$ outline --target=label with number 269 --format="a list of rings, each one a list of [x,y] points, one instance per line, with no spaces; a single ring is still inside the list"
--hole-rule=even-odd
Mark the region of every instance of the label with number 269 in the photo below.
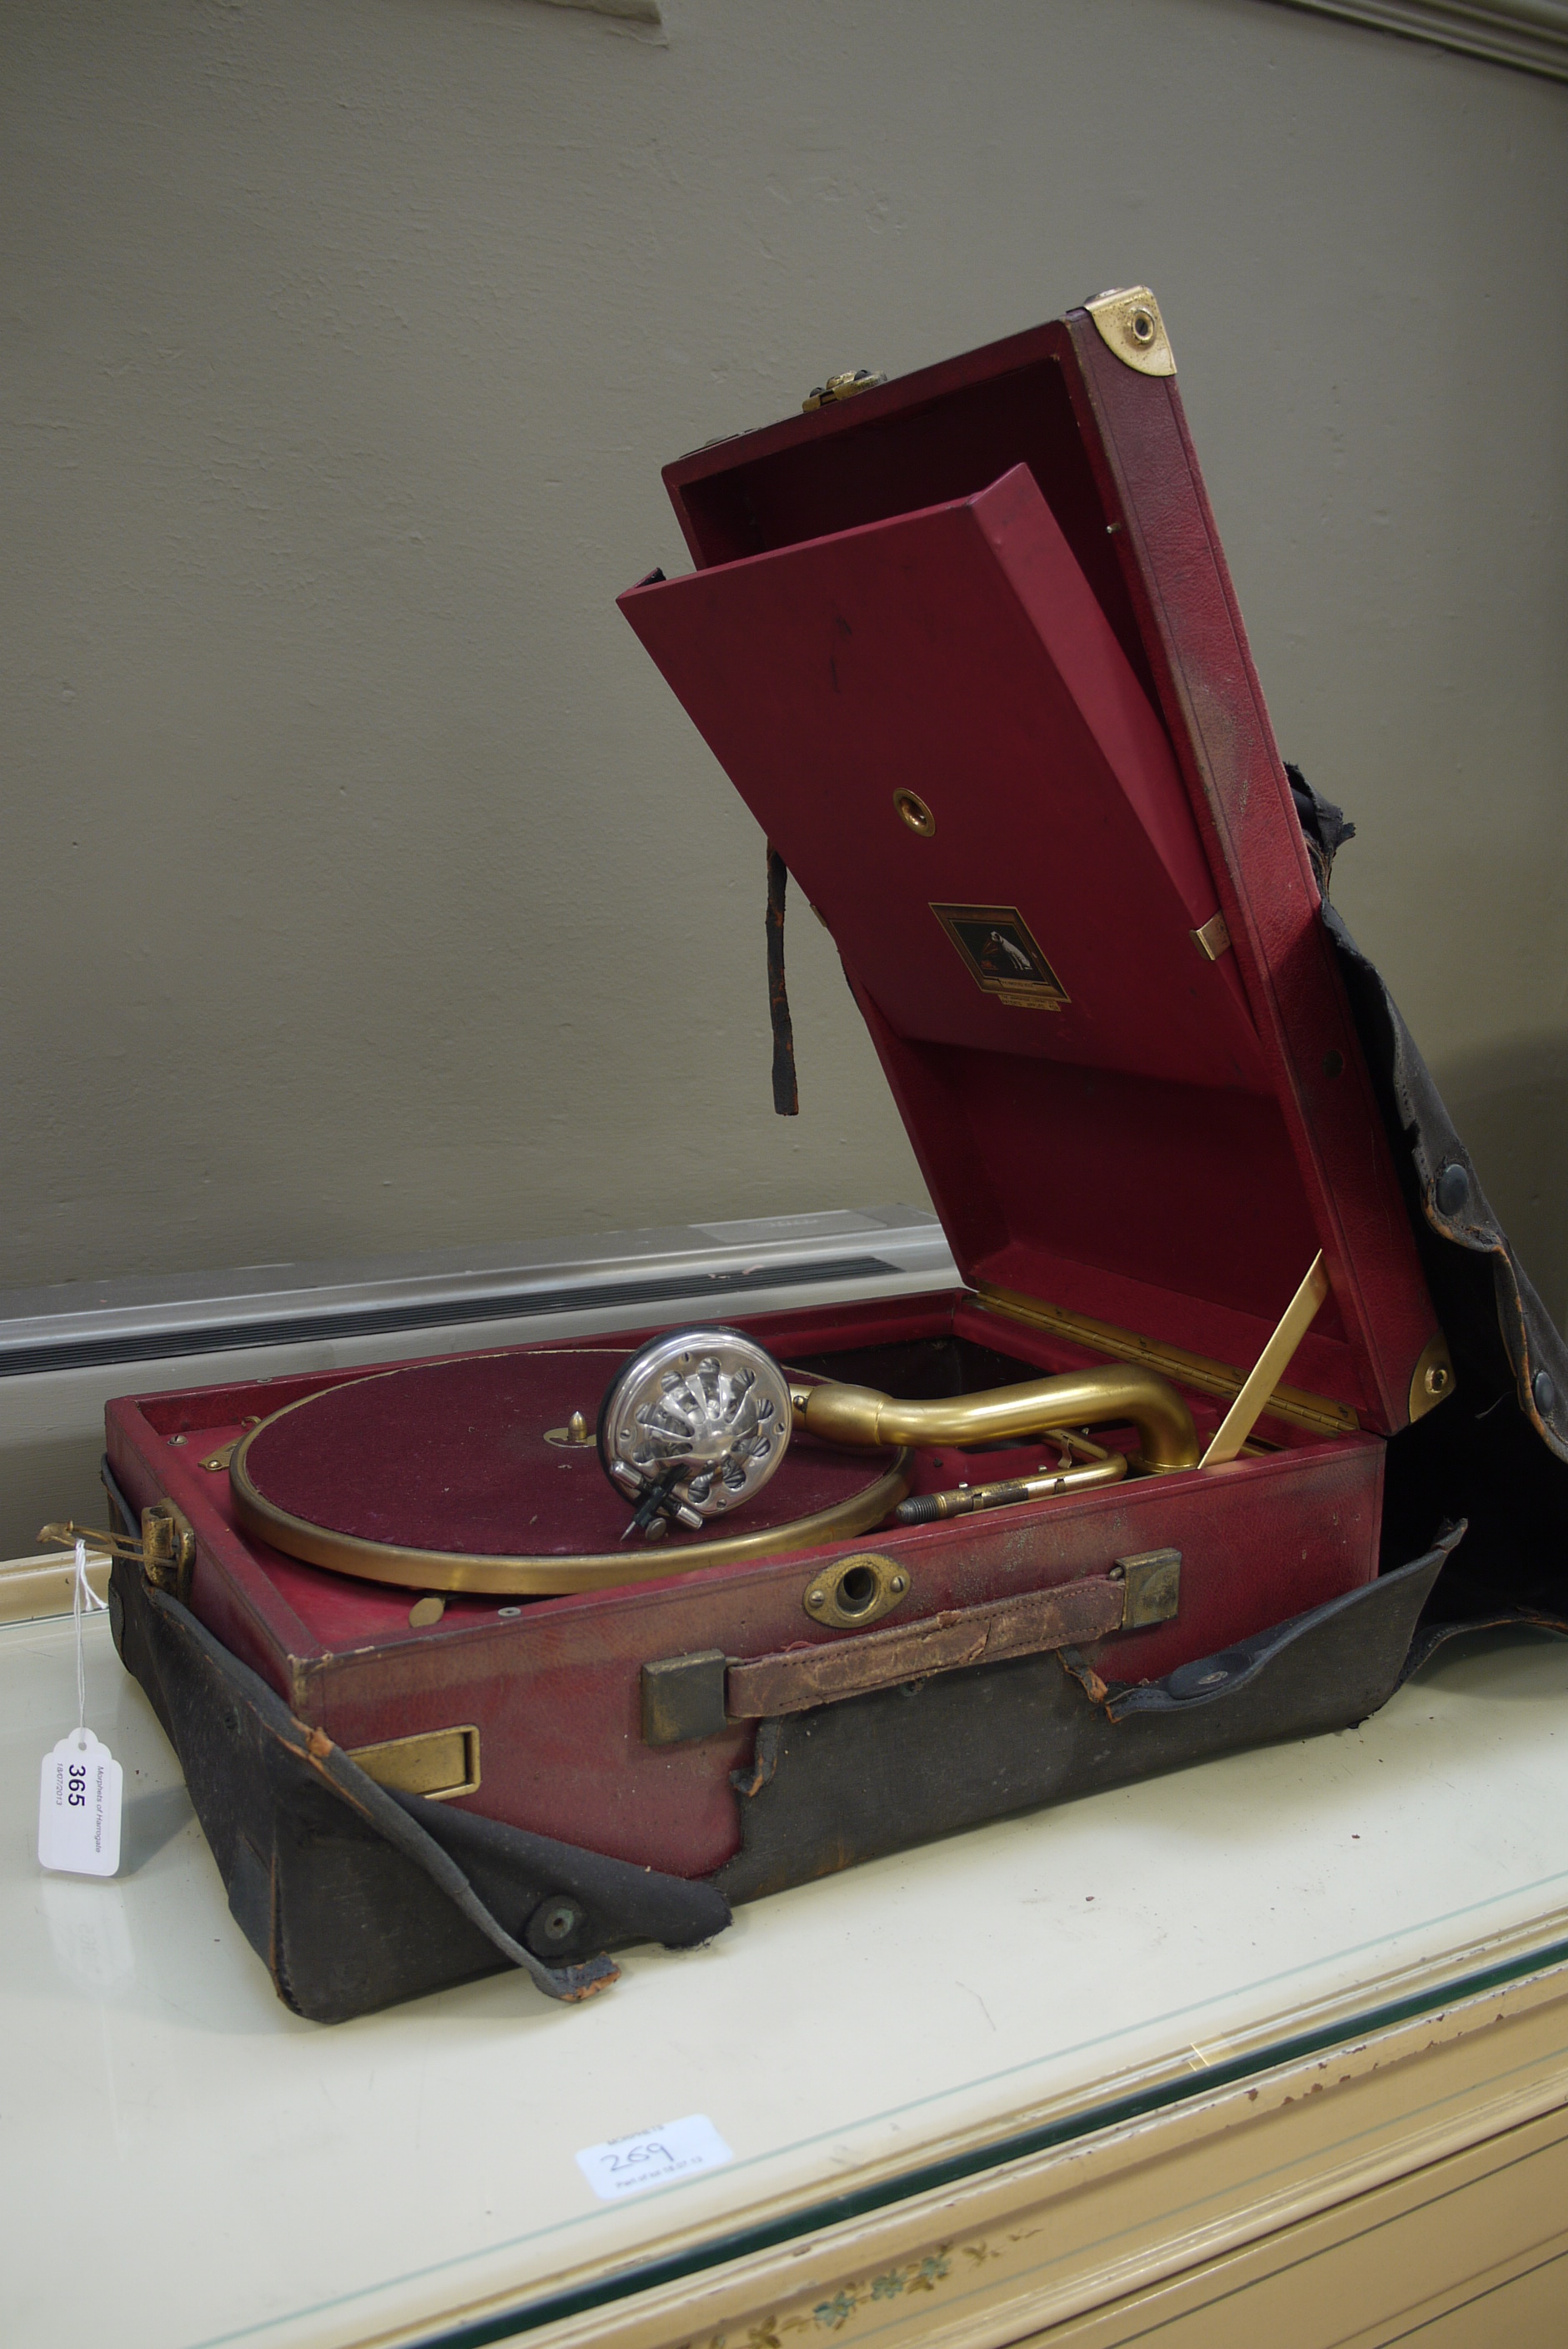
[[[611,2201],[649,2188],[664,2185],[701,2170],[728,2163],[735,2157],[707,2116],[691,2116],[583,2150],[575,2158],[596,2196]]]
[[[38,1856],[41,1866],[54,1870],[106,1877],[115,1875],[119,1864],[123,1770],[92,1731],[79,1728],[59,1741],[43,1759],[40,1785]]]

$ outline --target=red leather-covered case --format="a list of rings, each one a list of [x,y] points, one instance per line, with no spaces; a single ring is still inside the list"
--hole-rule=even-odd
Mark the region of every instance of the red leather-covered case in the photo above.
[[[744,1321],[782,1361],[912,1395],[962,1392],[1112,1360],[1146,1362],[1179,1386],[1206,1441],[1320,1250],[1330,1291],[1258,1428],[1264,1449],[1231,1463],[708,1567],[701,1534],[673,1535],[658,1578],[514,1603],[459,1594],[434,1622],[409,1621],[418,1568],[383,1586],[300,1562],[242,1530],[225,1463],[246,1423],[365,1371],[117,1402],[108,1411],[109,1466],[133,1509],[169,1501],[190,1528],[179,1579],[194,1614],[313,1726],[385,1777],[498,1820],[682,1877],[715,1875],[741,1850],[748,1803],[777,1767],[769,1723],[959,1671],[985,1678],[1013,1653],[1066,1651],[1089,1703],[1107,1683],[1156,1682],[1370,1583],[1377,1572],[1385,1439],[1443,1392],[1442,1343],[1185,425],[1157,309],[1143,295],[1111,297],[1042,328],[682,460],[665,476],[697,568],[629,591],[624,612],[835,939],[967,1285],[961,1294]],[[601,1341],[593,1364],[527,1349],[430,1372],[428,1448],[365,1386],[312,1473],[319,1506],[373,1538],[383,1492],[418,1505],[420,1547],[504,1555],[612,1550],[624,1515],[591,1451],[548,1448],[547,1430],[597,1396],[630,1340]],[[895,1600],[865,1630],[809,1611],[815,1579],[869,1550]],[[964,1457],[929,1446],[913,1464],[916,1491],[965,1480]],[[1180,1569],[1146,1609],[1118,1595],[1151,1558]],[[795,1874],[841,1865],[855,1846],[824,1829]],[[945,1816],[916,1807],[883,1845],[936,1831]],[[1034,1444],[986,1464],[985,1475],[1017,1475]]]

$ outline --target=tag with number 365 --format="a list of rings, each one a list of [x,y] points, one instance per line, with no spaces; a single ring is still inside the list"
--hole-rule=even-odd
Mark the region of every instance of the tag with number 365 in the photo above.
[[[54,1870],[107,1877],[116,1874],[119,1862],[123,1769],[92,1731],[81,1727],[59,1741],[43,1759],[40,1785],[38,1856],[41,1866]]]

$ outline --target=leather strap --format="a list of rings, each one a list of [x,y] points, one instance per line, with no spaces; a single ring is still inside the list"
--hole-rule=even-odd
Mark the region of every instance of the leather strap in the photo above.
[[[769,843],[768,853],[768,891],[766,924],[769,994],[773,1044],[772,1085],[774,1111],[782,1117],[799,1114],[791,1016],[788,1000],[784,957],[784,927],[788,871],[782,855]]]

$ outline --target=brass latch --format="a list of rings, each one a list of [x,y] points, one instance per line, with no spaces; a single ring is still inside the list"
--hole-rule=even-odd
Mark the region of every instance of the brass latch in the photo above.
[[[480,1785],[480,1730],[470,1724],[428,1731],[346,1750],[348,1757],[381,1786],[444,1802],[476,1792]]]
[[[841,372],[829,377],[824,384],[814,388],[802,402],[802,412],[812,412],[826,405],[836,404],[883,384],[887,378],[882,372],[861,368]]]
[[[46,1524],[39,1530],[39,1541],[71,1547],[79,1540],[139,1566],[150,1582],[188,1605],[196,1549],[195,1533],[184,1515],[169,1500],[160,1500],[142,1509],[140,1539],[77,1526],[72,1521]]]

